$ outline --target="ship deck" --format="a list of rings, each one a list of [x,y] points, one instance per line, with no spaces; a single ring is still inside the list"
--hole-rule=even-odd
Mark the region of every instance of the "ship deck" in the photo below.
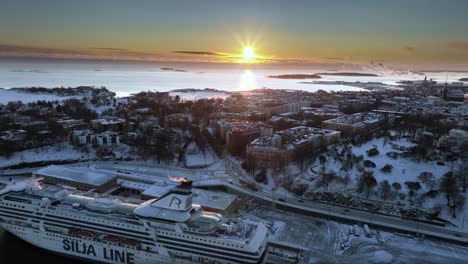
[[[46,197],[53,206],[48,209],[63,210],[70,211],[70,213],[80,213],[85,214],[90,217],[101,218],[110,218],[114,221],[124,222],[130,224],[139,224],[141,218],[136,216],[132,213],[134,208],[144,202],[143,200],[131,199],[125,197],[109,195],[104,195],[92,192],[86,192],[73,189],[69,189],[51,185],[46,185],[42,184],[42,189],[31,192],[9,193],[5,195],[11,200],[16,200],[22,202],[33,201],[31,200],[41,201]],[[253,238],[257,226],[255,223],[248,221],[225,219],[224,224],[229,225],[229,228],[220,228],[217,225],[216,228],[210,229],[205,232],[200,232],[202,235],[218,239],[223,239],[237,241],[247,241]],[[98,198],[114,199],[122,203],[121,209],[114,212],[106,213],[98,212],[90,210],[83,206],[78,209],[73,207],[74,202],[80,203],[75,197],[83,197],[91,199]],[[204,222],[195,220],[188,223],[192,228],[203,229]],[[205,212],[208,215],[213,213]]]

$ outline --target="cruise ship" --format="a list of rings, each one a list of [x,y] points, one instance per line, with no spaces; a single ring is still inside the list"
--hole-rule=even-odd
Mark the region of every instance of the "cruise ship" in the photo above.
[[[219,214],[204,211],[200,205],[192,204],[192,185],[190,181],[184,181],[160,198],[146,201],[132,202],[123,197],[113,196],[105,196],[94,193],[80,191],[68,187],[41,184],[39,178],[31,178],[18,181],[12,180],[0,187],[0,223],[3,228],[18,237],[38,247],[63,255],[98,263],[123,263],[128,264],[163,263],[270,263],[267,259],[268,230],[263,223],[237,219],[228,219]]]

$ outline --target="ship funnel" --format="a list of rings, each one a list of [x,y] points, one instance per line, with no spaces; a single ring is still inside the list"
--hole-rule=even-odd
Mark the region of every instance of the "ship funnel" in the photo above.
[[[187,181],[181,181],[179,185],[155,201],[150,205],[153,207],[157,207],[161,208],[181,211],[185,211],[189,210],[192,206],[192,181],[185,180]]]

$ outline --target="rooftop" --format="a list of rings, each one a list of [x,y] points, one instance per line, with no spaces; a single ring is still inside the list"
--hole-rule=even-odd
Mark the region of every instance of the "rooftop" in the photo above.
[[[198,204],[202,206],[220,210],[226,210],[234,201],[237,197],[237,195],[229,194],[224,192],[212,191],[200,189],[196,189],[192,189],[193,199],[193,203]]]
[[[357,114],[343,116],[325,121],[323,122],[330,123],[341,124],[345,124],[357,126],[365,126],[366,124],[370,124],[382,121],[384,119],[384,115],[380,113],[370,112],[365,112],[361,113],[355,113]]]
[[[90,185],[99,186],[115,178],[116,175],[109,173],[101,171],[96,170],[93,168],[78,168],[62,166],[52,165],[40,169],[35,172],[36,175],[54,178],[66,180]]]
[[[299,127],[295,127],[277,132],[270,136],[261,137],[252,141],[251,144],[256,147],[282,147],[291,148],[296,145],[300,145],[306,142],[325,135],[335,134],[340,132],[332,130],[301,126],[297,126]]]

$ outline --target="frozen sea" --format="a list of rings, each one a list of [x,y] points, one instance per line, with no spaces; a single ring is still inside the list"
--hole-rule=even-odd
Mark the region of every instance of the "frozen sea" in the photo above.
[[[104,86],[122,96],[141,91],[168,91],[176,89],[193,88],[199,89],[210,88],[229,91],[235,91],[248,90],[265,87],[275,89],[293,89],[311,91],[316,91],[320,89],[328,91],[349,90],[360,90],[360,88],[341,85],[302,84],[305,81],[332,81],[341,80],[348,81],[381,82],[388,84],[393,84],[403,79],[422,79],[425,75],[408,72],[391,70],[381,67],[364,67],[353,69],[335,65],[331,66],[277,64],[273,65],[261,64],[227,64],[172,62],[143,62],[64,60],[24,59],[0,59],[0,88],[25,87],[37,86],[46,87],[72,87],[89,85],[98,87]],[[325,71],[342,71],[365,72],[376,74],[380,77],[362,77],[326,76],[321,79],[307,80],[275,79],[266,77],[270,75],[285,74],[310,74]],[[446,72],[424,73],[436,80],[445,80]],[[449,79],[454,80],[463,77],[468,77],[468,73],[458,73],[449,73]],[[160,68],[170,68],[184,71],[163,70]]]

